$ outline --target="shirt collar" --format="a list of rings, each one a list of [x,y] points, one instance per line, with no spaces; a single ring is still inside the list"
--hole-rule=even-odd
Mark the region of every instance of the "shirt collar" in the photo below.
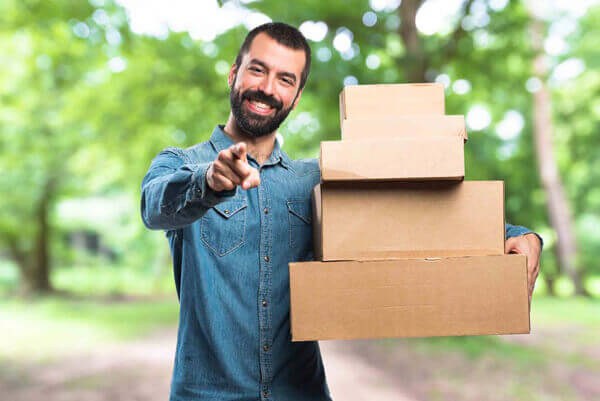
[[[224,125],[217,125],[214,130],[209,140],[217,152],[225,149],[234,144],[230,137],[223,132]],[[268,165],[274,165],[280,162],[284,167],[289,169],[291,166],[291,161],[285,151],[281,148],[278,140],[275,140],[274,148],[270,156],[263,164],[263,166]],[[247,155],[251,158],[253,156]]]

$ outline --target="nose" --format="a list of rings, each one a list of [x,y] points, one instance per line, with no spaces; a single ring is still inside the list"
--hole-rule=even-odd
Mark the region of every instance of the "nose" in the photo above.
[[[270,75],[266,75],[262,80],[258,88],[260,90],[267,95],[272,96],[274,92],[274,79],[275,78]]]

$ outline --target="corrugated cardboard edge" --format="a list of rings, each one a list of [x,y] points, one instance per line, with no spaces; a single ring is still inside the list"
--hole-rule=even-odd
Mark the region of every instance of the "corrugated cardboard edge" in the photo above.
[[[464,139],[465,144],[468,140],[468,132],[466,126],[466,122],[464,122],[464,115],[458,115],[463,118],[463,123],[462,125],[463,127],[464,128],[459,130],[459,136],[462,136]]]
[[[502,231],[503,233],[502,240],[503,244],[506,240],[506,223],[505,225],[506,219],[506,209],[505,202],[506,204],[505,191],[505,184],[503,180],[500,180],[502,187],[502,200],[503,198],[502,207],[503,208],[502,213],[503,218],[502,221]]]
[[[360,262],[411,259],[432,259],[449,258],[468,257],[491,256],[500,256],[505,253],[500,253],[498,249],[487,249],[433,250],[394,252],[392,251],[366,252],[358,253],[349,257],[340,257],[335,255],[325,258],[321,255],[319,259],[315,259],[315,261],[324,262],[342,262],[355,261]]]
[[[323,254],[321,246],[322,246],[322,233],[323,235],[322,227],[323,229],[322,220],[322,205],[321,188],[319,183],[313,189],[311,193],[311,204],[313,220],[312,228],[313,232],[313,252],[315,260],[320,260]]]
[[[346,119],[345,110],[345,99],[344,90],[343,88],[339,95],[339,102],[340,122],[340,127],[344,126],[343,125],[343,121]]]

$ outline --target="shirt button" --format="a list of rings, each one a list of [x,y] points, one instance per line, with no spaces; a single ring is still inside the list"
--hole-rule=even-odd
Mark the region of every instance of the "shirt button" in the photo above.
[[[224,212],[225,214],[229,214],[231,212],[227,209],[225,209]]]
[[[264,259],[267,263],[270,259],[268,256],[265,256]]]
[[[265,214],[268,214],[269,210],[268,208],[265,208],[264,211]]]
[[[265,307],[268,305],[267,301],[262,301],[262,306]]]
[[[264,345],[263,348],[266,353],[269,349],[268,345]]]
[[[263,394],[265,399],[266,398],[267,398],[269,394],[268,391],[265,391]]]

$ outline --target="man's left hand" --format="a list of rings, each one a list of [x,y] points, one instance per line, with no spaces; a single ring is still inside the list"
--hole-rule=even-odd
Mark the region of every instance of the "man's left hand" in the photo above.
[[[531,299],[535,284],[539,271],[539,264],[541,248],[541,244],[539,239],[535,233],[529,233],[519,236],[510,238],[505,241],[505,254],[512,253],[523,254],[527,256],[528,283],[529,299],[529,303],[531,303]]]

